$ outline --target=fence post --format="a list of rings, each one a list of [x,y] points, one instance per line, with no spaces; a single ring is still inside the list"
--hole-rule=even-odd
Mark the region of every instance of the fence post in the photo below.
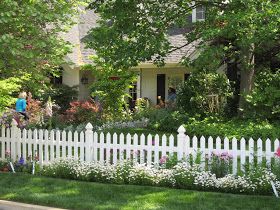
[[[184,156],[184,151],[185,153],[184,149],[186,146],[186,136],[185,134],[186,130],[182,124],[177,131],[178,131],[177,140],[177,156],[178,160],[182,160],[182,159]]]
[[[21,136],[20,132],[21,132],[19,128],[16,126],[18,125],[16,121],[14,120],[12,121],[11,134],[11,147],[10,151],[11,153],[11,157],[12,161],[16,161],[17,156],[19,152],[20,151],[15,151],[17,150],[17,146],[15,145],[20,144],[20,139],[19,139]]]
[[[92,161],[93,157],[92,158],[93,137],[93,127],[91,123],[88,123],[86,126],[85,137],[86,153],[86,159],[85,157],[86,162],[88,162]]]

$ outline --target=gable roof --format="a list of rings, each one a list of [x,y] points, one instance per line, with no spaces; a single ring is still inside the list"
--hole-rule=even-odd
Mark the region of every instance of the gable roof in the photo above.
[[[68,33],[64,35],[65,40],[69,41],[74,47],[71,54],[67,55],[67,60],[71,62],[75,65],[78,66],[91,63],[89,56],[94,55],[94,50],[85,47],[87,46],[82,41],[87,34],[90,29],[97,26],[98,15],[92,10],[87,10],[86,12],[80,15],[78,22]],[[198,42],[187,44],[187,40],[183,35],[187,31],[183,29],[171,29],[169,32],[169,39],[172,47],[177,48],[181,48],[176,50],[175,50],[168,54],[168,55],[165,59],[166,64],[170,63],[172,64],[179,63],[184,56],[188,57],[192,57],[194,55]],[[152,63],[152,61],[148,61],[150,62],[145,63]]]

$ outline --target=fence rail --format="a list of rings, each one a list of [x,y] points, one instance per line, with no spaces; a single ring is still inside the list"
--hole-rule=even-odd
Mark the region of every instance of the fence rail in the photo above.
[[[239,169],[244,170],[243,165],[257,161],[259,164],[265,162],[269,167],[274,158],[274,152],[279,146],[279,140],[272,141],[268,139],[264,141],[260,139],[256,141],[250,138],[247,142],[244,138],[238,140],[234,138],[230,140],[227,138],[222,139],[218,137],[214,139],[211,137],[207,138],[203,137],[199,138],[195,136],[191,138],[185,134],[186,131],[183,126],[179,127],[177,136],[142,135],[120,134],[101,133],[93,132],[93,128],[90,123],[86,125],[86,130],[81,132],[61,131],[36,130],[20,130],[15,124],[10,128],[2,128],[0,134],[0,158],[5,159],[5,151],[10,151],[12,160],[16,160],[21,157],[25,158],[37,156],[41,165],[49,163],[57,159],[66,158],[72,158],[89,162],[94,161],[115,164],[118,162],[129,159],[139,163],[154,164],[158,164],[164,156],[176,155],[179,161],[192,155],[195,159],[198,155],[201,161],[201,165],[205,166],[205,161],[213,152],[218,153],[228,152],[232,157],[233,173],[236,173]]]

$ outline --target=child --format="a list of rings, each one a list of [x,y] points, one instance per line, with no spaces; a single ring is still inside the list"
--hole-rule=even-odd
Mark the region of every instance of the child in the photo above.
[[[16,112],[17,112],[23,115],[24,116],[24,120],[28,120],[29,118],[26,112],[26,108],[27,104],[26,99],[27,95],[26,92],[21,92],[18,97],[17,101],[16,102]]]

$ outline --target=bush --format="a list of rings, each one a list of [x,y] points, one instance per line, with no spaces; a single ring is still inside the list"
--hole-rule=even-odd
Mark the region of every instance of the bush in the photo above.
[[[159,131],[170,132],[176,132],[177,130],[180,126],[188,121],[188,116],[184,113],[182,113],[179,111],[171,109],[163,108],[162,109],[148,108],[149,109],[144,109],[142,112],[136,113],[134,117],[137,118],[144,118],[142,117],[149,119],[148,129],[149,128],[154,129]]]
[[[231,87],[226,75],[222,74],[214,73],[206,73],[200,72],[202,73],[194,73],[190,76],[188,80],[179,87],[177,91],[177,103],[178,107],[192,115],[199,114],[203,115],[203,116],[216,113],[217,114],[223,114],[225,107],[227,103],[227,97],[232,95]]]
[[[235,119],[227,120],[220,118],[213,117],[209,117],[202,120],[198,120],[194,118],[189,118],[189,120],[184,126],[186,129],[186,133],[191,136],[195,135],[199,137],[202,136],[208,137],[211,136],[214,138],[220,136],[218,137],[224,138],[224,137],[241,139],[243,137],[248,140],[252,137],[252,138],[256,140],[260,138],[265,141],[268,137],[272,140],[279,138],[280,134],[280,128],[279,124],[275,123],[271,123],[267,121],[261,121],[245,120]]]
[[[45,101],[47,101],[49,97],[60,107],[60,113],[64,112],[65,111],[69,108],[70,108],[70,102],[76,100],[78,95],[77,87],[70,87],[66,85],[62,85],[55,85],[46,90],[42,96],[41,95],[40,100]]]
[[[246,97],[247,105],[245,112],[245,116],[252,118],[266,119],[273,120],[280,120],[280,71],[273,73],[264,71],[260,73],[256,78],[254,84],[254,88],[251,94]]]
[[[100,114],[100,110],[99,105],[89,100],[87,101],[74,101],[70,103],[70,108],[66,110],[66,118],[69,123],[76,125],[84,123],[92,122],[93,123],[96,125],[98,125],[102,122],[100,121],[101,117]]]

